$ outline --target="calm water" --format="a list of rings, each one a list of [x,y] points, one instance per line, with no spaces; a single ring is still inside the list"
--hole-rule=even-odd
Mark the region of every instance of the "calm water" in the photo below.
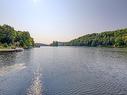
[[[0,95],[127,95],[127,49],[99,48],[76,47],[75,47],[41,47],[43,48],[39,48],[28,50],[23,51],[25,52],[11,53],[0,53]]]

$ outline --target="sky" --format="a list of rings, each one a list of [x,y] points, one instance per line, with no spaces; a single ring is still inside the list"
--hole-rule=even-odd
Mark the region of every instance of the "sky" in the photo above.
[[[83,35],[92,33],[96,32],[100,32],[119,29],[122,28],[127,28],[127,0],[0,0],[0,25],[7,24],[12,26],[17,30],[29,31],[32,37],[34,38],[35,42],[47,43],[47,44],[52,42],[53,41],[68,41]]]

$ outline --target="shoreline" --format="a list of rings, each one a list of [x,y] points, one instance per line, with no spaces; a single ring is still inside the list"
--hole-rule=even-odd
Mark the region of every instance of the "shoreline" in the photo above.
[[[10,49],[5,49],[7,48],[3,49],[0,49],[0,52],[20,52],[24,50],[23,48]]]

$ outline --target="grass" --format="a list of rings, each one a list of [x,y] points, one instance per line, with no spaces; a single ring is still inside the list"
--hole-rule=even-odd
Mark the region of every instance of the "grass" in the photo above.
[[[10,46],[8,46],[0,45],[0,49],[15,49],[17,47],[12,45]]]

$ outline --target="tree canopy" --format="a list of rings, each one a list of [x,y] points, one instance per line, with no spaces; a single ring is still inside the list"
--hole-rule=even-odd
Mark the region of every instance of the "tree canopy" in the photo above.
[[[35,46],[34,45],[34,41],[32,37],[30,35],[28,31],[17,31],[12,27],[8,25],[4,25],[6,24],[2,25],[2,27],[0,24],[0,46],[4,46],[4,45],[16,47],[20,47],[27,48]]]
[[[127,47],[127,28],[125,29],[121,29],[113,31],[108,31],[100,33],[94,33],[85,35],[73,40],[69,41],[70,42],[65,42],[64,45],[67,46],[87,46],[94,47],[98,46],[107,47]]]

